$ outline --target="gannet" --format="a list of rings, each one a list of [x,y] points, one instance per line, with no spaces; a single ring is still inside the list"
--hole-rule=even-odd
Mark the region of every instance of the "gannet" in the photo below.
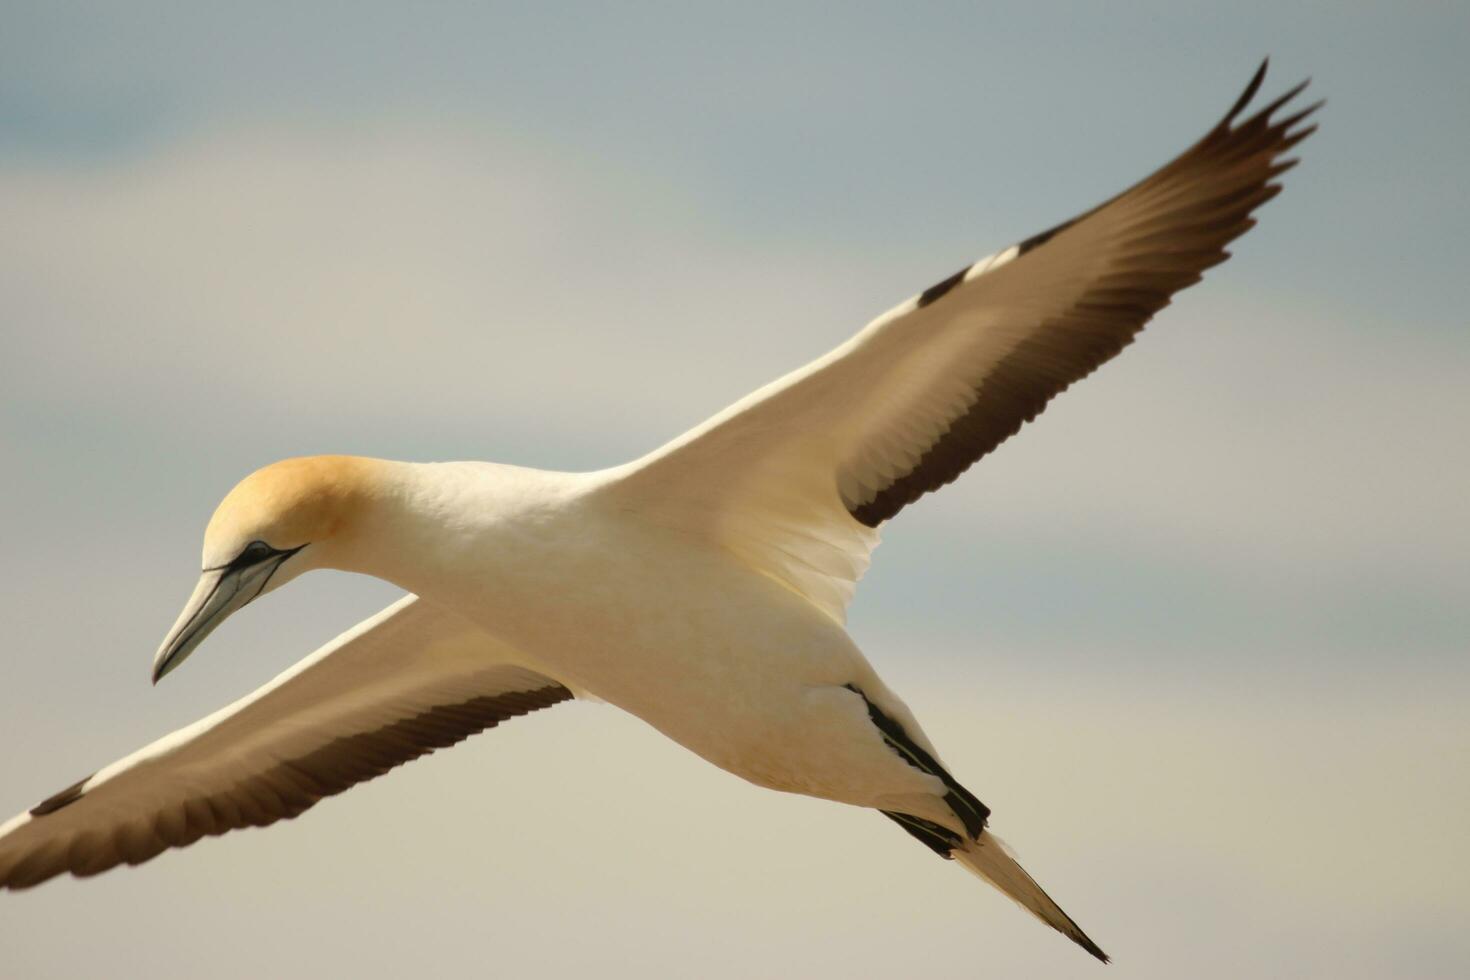
[[[952,774],[906,704],[885,684],[844,629],[844,614],[885,520],[954,479],[1039,414],[1051,398],[1120,352],[1173,295],[1229,256],[1224,246],[1254,225],[1253,211],[1279,192],[1288,152],[1316,128],[1303,122],[1321,103],[1275,119],[1306,82],[1242,120],[1265,75],[1265,62],[1222,121],[1174,161],[1102,205],[963,268],[896,307],[828,354],[764,387],[641,459],[596,473],[558,473],[481,462],[411,463],[337,455],[284,460],[250,474],[225,497],[205,529],[201,578],[153,661],[154,682],[177,668],[226,617],[314,568],[379,576],[409,593],[241,700],[86,777],[0,826],[0,887],[23,889],[65,872],[84,877],[239,827],[268,825],[410,760],[525,714],[583,695],[624,709],[708,761],[757,785],[878,810],[935,853],[972,871],[1104,962],[1108,957],[1023,869],[988,826],[992,810]]]

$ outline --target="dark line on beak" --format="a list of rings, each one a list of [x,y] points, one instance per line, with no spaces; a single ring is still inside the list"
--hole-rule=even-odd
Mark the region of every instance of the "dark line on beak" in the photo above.
[[[243,603],[242,607],[251,603],[260,595],[273,577],[275,572],[288,560],[307,546],[308,542],[294,548],[283,550],[275,550],[274,554],[266,560],[273,560],[274,564],[266,574],[255,594]]]
[[[274,574],[281,566],[295,551],[286,553],[275,559],[274,563],[264,577],[255,594],[243,603],[242,607],[251,603],[262,594],[264,589],[268,584]]]

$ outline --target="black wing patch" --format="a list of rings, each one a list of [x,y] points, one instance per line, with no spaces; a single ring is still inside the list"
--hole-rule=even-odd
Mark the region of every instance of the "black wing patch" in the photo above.
[[[92,774],[80,780],[63,790],[49,797],[28,811],[32,817],[44,816],[60,810],[81,798],[83,786],[92,778]]]
[[[1017,244],[1017,257],[1023,256],[1034,249],[1046,243],[1057,234],[1067,229],[1082,218],[1078,217],[1062,223],[1026,239]]]
[[[927,306],[941,298],[961,282],[973,266],[968,265],[954,274],[924,290],[917,300],[917,307],[922,308]]]
[[[881,732],[886,743],[914,767],[940,779],[948,790],[944,798],[949,807],[961,821],[972,839],[978,838],[992,811],[955,780],[929,753],[913,741],[898,723],[884,713],[855,686],[850,684],[845,687],[863,698],[871,721]],[[948,832],[934,824],[906,814],[897,815],[884,812],[917,836],[916,827],[928,833],[936,833],[942,839]],[[957,843],[947,844],[945,855]],[[921,837],[931,848],[936,846],[929,840]]]
[[[948,860],[952,859],[953,850],[962,846],[962,842],[959,836],[946,828],[927,820],[900,812],[883,810],[882,814],[895,822],[907,832],[940,856]]]

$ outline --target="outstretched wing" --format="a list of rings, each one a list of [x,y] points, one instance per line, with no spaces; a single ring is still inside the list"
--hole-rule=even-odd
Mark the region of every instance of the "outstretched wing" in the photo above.
[[[634,465],[618,486],[627,506],[687,532],[704,534],[802,594],[839,621],[877,540],[876,528],[918,497],[951,481],[1041,412],[1050,399],[1121,351],[1172,296],[1228,257],[1226,245],[1254,225],[1253,211],[1281,190],[1275,179],[1296,162],[1284,156],[1316,127],[1301,125],[1316,105],[1278,120],[1272,117],[1304,87],[1299,86],[1248,118],[1240,118],[1264,79],[1264,63],[1234,106],[1204,138],[1153,175],[1093,210],[958,271],[879,318],[836,350],[747,397]]]
[[[409,595],[341,636],[244,699],[97,772],[0,826],[0,888],[25,888],[67,871],[78,876],[97,874],[121,863],[138,864],[165,850],[240,827],[263,826],[301,813],[319,800],[503,721],[571,698],[571,691],[557,682],[511,662],[511,651],[458,615]]]

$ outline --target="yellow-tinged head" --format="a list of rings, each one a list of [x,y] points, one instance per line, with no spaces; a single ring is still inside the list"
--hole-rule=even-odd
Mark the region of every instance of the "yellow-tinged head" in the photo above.
[[[206,529],[203,558],[205,569],[231,561],[249,544],[258,540],[276,549],[291,549],[332,540],[352,526],[373,494],[382,465],[381,461],[351,456],[312,456],[284,460],[255,471],[232,489],[217,508]]]
[[[348,456],[318,456],[289,459],[266,466],[242,480],[222,501],[206,528],[201,578],[191,598],[154,659],[154,682],[182,662],[214,628],[233,612],[307,570],[329,564],[329,556],[360,526],[363,514],[384,484],[384,461]]]

